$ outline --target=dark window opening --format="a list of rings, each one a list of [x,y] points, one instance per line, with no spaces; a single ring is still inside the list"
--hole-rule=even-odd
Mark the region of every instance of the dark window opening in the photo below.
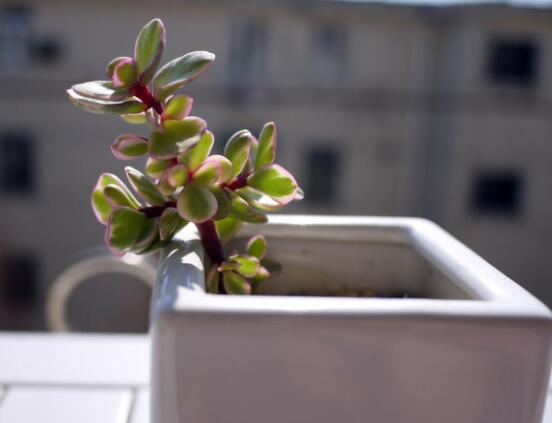
[[[240,86],[249,86],[258,84],[263,82],[266,74],[267,56],[267,41],[268,33],[266,24],[258,20],[246,20],[239,23],[232,28],[230,66],[230,75],[232,84]]]
[[[28,135],[14,132],[15,133],[7,133],[0,136],[0,191],[5,193],[14,194],[28,193],[34,191],[34,157],[33,144],[31,139]]]
[[[17,71],[27,67],[30,61],[31,51],[32,29],[32,18],[31,11],[28,7],[19,5],[0,7],[0,67],[10,71]]]
[[[339,158],[337,152],[332,147],[313,147],[307,154],[307,182],[305,191],[307,194],[306,199],[310,202],[315,203],[334,202],[337,197],[339,162]]]
[[[38,280],[37,263],[34,256],[24,253],[11,253],[1,259],[0,266],[1,273],[2,295],[4,303],[12,305],[21,305],[30,304],[36,301],[38,292]]]
[[[536,82],[537,74],[538,49],[536,44],[531,40],[496,40],[491,45],[489,60],[489,76],[492,81],[498,83],[505,83],[521,85],[532,85]]]
[[[509,171],[501,171],[497,172],[484,172],[476,176],[473,181],[471,203],[472,210],[477,214],[486,215],[498,215],[510,217],[518,215],[522,212],[522,181],[520,176],[517,172]]]
[[[63,51],[61,43],[57,40],[53,38],[40,38],[34,42],[32,50],[33,54],[33,59],[37,62],[43,64],[49,64],[57,62],[61,58]]]
[[[312,61],[312,75],[320,82],[336,82],[341,80],[345,72],[346,64],[346,58],[347,36],[345,28],[326,24],[317,26],[314,30],[313,34]]]

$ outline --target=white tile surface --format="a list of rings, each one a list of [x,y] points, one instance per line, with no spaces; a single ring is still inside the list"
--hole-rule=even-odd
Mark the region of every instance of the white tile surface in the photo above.
[[[26,334],[0,333],[0,384],[75,384],[105,386],[146,386],[149,382],[149,344],[147,336],[126,335]]]
[[[131,418],[130,423],[149,423],[150,404],[149,393],[149,389],[140,389],[136,394],[134,398],[133,407],[131,414]]]
[[[110,388],[112,389],[63,387],[10,387],[7,391],[6,396],[0,408],[0,422],[21,423],[37,423],[41,422],[62,423],[126,423],[129,415],[132,394],[130,389]]]

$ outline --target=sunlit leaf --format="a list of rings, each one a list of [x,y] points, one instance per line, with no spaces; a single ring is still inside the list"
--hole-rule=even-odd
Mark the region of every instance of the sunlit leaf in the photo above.
[[[237,295],[249,295],[251,292],[251,287],[246,279],[240,275],[232,271],[228,271],[223,273],[223,281],[224,287],[227,293]]]
[[[217,201],[214,195],[209,190],[194,183],[188,183],[182,190],[179,195],[177,203],[177,209],[180,216],[185,220],[197,223],[202,223],[212,218],[215,214],[217,210]]]
[[[203,51],[196,51],[175,59],[164,65],[155,75],[153,79],[153,93],[157,98],[164,97],[191,82],[204,72],[214,62],[215,55],[209,52]]]
[[[149,151],[152,156],[161,159],[167,159],[175,157],[198,143],[200,135],[205,131],[206,123],[204,120],[197,117],[188,117],[183,120],[168,120],[163,123],[163,129],[158,129],[152,132],[149,147]]]
[[[127,114],[121,115],[121,117],[126,123],[133,124],[143,124],[147,123],[147,121],[145,112],[141,112],[143,113],[139,113]]]
[[[230,211],[231,206],[231,202],[229,197],[225,190],[216,185],[211,188],[211,192],[215,195],[217,202],[217,211],[213,219],[217,221],[223,219],[227,217]]]
[[[115,157],[121,160],[131,160],[144,155],[148,150],[148,142],[147,138],[131,134],[122,134],[116,138],[111,147],[112,152]]]
[[[129,181],[134,190],[141,195],[146,202],[152,205],[157,205],[161,206],[165,204],[166,199],[153,182],[148,177],[137,170],[129,166],[128,165],[125,169],[126,174]]]
[[[159,230],[160,239],[164,241],[172,238],[176,232],[183,228],[187,223],[186,221],[182,219],[175,208],[169,207],[162,212],[160,219]]]
[[[72,89],[68,89],[67,92],[69,99],[75,106],[90,112],[100,114],[117,114],[121,115],[141,112],[145,110],[145,105],[141,102],[131,98],[127,100],[116,101],[100,100],[82,96]]]
[[[172,164],[170,160],[164,160],[158,159],[151,157],[149,157],[146,162],[145,166],[145,170],[146,174],[155,179],[161,178],[160,177]]]
[[[112,79],[114,87],[131,87],[135,85],[137,81],[137,73],[136,66],[133,59],[129,60],[125,60],[117,63],[113,71]]]
[[[226,271],[231,270],[236,272],[245,277],[251,277],[255,276],[260,266],[260,263],[257,257],[252,256],[248,255],[233,255],[226,261],[219,266],[219,271]]]
[[[150,248],[155,242],[159,240],[159,218],[150,218],[152,219],[147,219],[139,236],[135,243],[131,249],[132,252],[137,253],[142,253],[146,250]]]
[[[195,171],[194,176],[194,180],[197,184],[208,187],[212,186],[219,179],[220,173],[220,165],[218,161],[213,161],[208,159]]]
[[[108,185],[114,185],[119,187],[124,192],[126,196],[132,200],[133,207],[137,208],[141,206],[127,187],[116,175],[109,173],[102,173],[99,177],[96,184],[93,189],[91,197],[91,204],[95,215],[99,222],[105,225],[108,221],[109,215],[112,209],[103,192]]]
[[[246,222],[255,223],[265,223],[267,219],[266,215],[253,209],[249,205],[245,200],[235,193],[227,190],[231,200],[231,213],[234,217]]]
[[[188,149],[178,158],[179,162],[184,164],[192,172],[198,169],[208,156],[211,150],[214,143],[214,134],[210,131],[206,130],[201,137],[197,143],[192,147]]]
[[[105,240],[110,249],[116,254],[121,255],[128,251],[134,246],[143,230],[147,220],[144,214],[131,208],[121,207],[113,210],[110,214],[105,235]]]
[[[81,96],[99,100],[115,101],[119,101],[131,98],[130,90],[126,88],[114,88],[112,81],[91,81],[74,85],[71,87],[77,94]]]
[[[293,176],[289,172],[279,165],[271,164],[273,165],[266,165],[258,169],[248,177],[247,181],[248,185],[272,197],[280,203],[285,204],[293,200],[296,194],[298,186]]]
[[[249,240],[247,244],[247,251],[249,255],[262,259],[266,253],[267,247],[267,243],[265,238],[261,235],[256,235]]]
[[[232,164],[229,159],[221,155],[210,155],[207,160],[217,162],[220,172],[218,182],[222,183],[226,183],[230,181],[232,177]]]
[[[134,55],[139,83],[142,85],[149,83],[155,72],[160,61],[164,49],[166,38],[165,27],[160,19],[153,19],[141,29],[136,41]]]
[[[235,177],[241,173],[248,159],[251,145],[253,141],[253,137],[250,132],[245,129],[234,134],[228,141],[224,150],[224,154],[230,161],[232,165],[232,178]]]
[[[190,112],[192,108],[193,103],[193,99],[186,95],[180,94],[172,97],[168,100],[162,115],[163,120],[171,119],[180,120],[184,119]]]
[[[118,185],[114,184],[109,184],[103,189],[103,193],[106,200],[113,209],[119,206],[123,206],[136,209],[139,207],[139,204],[135,197],[131,194],[129,190],[125,190]]]
[[[285,205],[275,200],[271,197],[253,188],[249,187],[239,188],[235,191],[238,195],[246,200],[250,206],[259,211],[264,212],[276,212],[282,209]]]
[[[185,165],[180,164],[171,167],[168,171],[168,180],[170,185],[174,187],[178,187],[184,185],[188,180],[188,176],[189,172]]]
[[[121,63],[127,62],[131,62],[134,60],[130,57],[125,57],[127,56],[123,57],[117,57],[110,61],[106,68],[106,74],[111,80],[113,77],[114,71],[116,66]]]
[[[216,221],[215,223],[219,237],[224,244],[226,242],[235,237],[243,225],[243,222],[233,217],[228,217]]]
[[[260,133],[258,145],[256,154],[255,169],[259,169],[261,166],[272,164],[275,158],[276,152],[276,140],[277,136],[276,131],[276,125],[272,122],[268,122],[270,123],[265,124]]]

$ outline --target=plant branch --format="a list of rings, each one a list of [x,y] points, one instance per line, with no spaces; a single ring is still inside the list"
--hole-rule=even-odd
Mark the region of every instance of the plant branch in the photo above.
[[[146,86],[135,85],[131,90],[132,95],[136,97],[144,103],[148,108],[153,108],[160,116],[163,112],[163,107],[161,103],[154,97],[148,87]]]

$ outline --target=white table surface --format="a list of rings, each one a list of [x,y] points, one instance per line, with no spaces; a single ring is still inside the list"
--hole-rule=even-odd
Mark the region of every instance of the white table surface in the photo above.
[[[0,333],[0,423],[149,423],[149,340],[147,336],[120,335],[69,335]],[[552,423],[552,389],[548,388],[548,398],[543,423]]]
[[[65,335],[43,334],[20,334],[0,333],[0,423],[149,423],[149,340],[147,336],[116,335]]]

